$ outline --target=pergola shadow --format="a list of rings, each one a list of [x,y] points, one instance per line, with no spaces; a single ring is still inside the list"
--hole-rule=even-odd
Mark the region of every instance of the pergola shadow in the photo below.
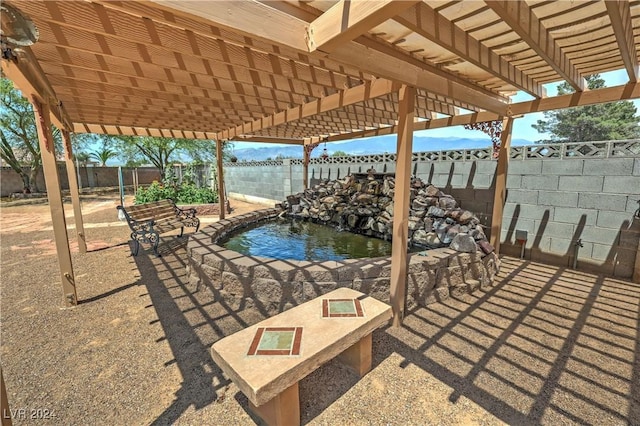
[[[191,405],[198,410],[233,396],[226,393],[231,383],[211,358],[210,349],[215,341],[251,325],[269,316],[264,307],[258,303],[250,307],[243,304],[231,306],[211,291],[194,291],[194,286],[189,283],[185,268],[187,260],[186,247],[187,238],[177,238],[160,245],[160,257],[155,257],[152,253],[144,252],[133,258],[141,275],[138,283],[145,286],[152,303],[146,307],[155,309],[158,319],[152,322],[161,324],[165,337],[156,341],[168,343],[174,356],[164,367],[174,364],[178,367],[183,378],[180,389],[176,392],[174,401],[151,424],[174,424]],[[332,360],[324,367],[317,370],[300,382],[301,403],[304,404],[301,414],[303,424],[316,417],[359,380],[358,376],[336,360]],[[247,397],[238,391],[233,397],[254,421],[261,422],[250,410]],[[332,377],[332,390],[319,390],[316,383],[328,381],[327,377]],[[374,367],[379,363],[379,359],[374,361]],[[288,299],[284,294],[283,303]]]
[[[170,347],[175,359],[166,363],[165,367],[175,363],[179,369],[183,379],[180,389],[176,392],[174,400],[151,424],[174,424],[190,406],[201,409],[224,397],[230,383],[210,357],[210,347],[217,340],[250,324],[254,318],[247,318],[203,293],[192,293],[189,288],[185,270],[185,252],[186,238],[177,238],[162,245],[159,250],[162,257],[156,257],[146,252],[133,258],[141,274],[140,280],[146,288],[152,303],[147,307],[155,309],[158,318],[155,322],[160,324],[164,332],[164,337],[156,342],[166,342]]]
[[[595,418],[608,418],[614,422],[636,424],[640,423],[640,407],[638,377],[640,370],[637,329],[640,324],[638,292],[634,284],[598,276],[511,259],[505,259],[503,276],[498,285],[483,294],[466,296],[463,300],[448,301],[413,310],[406,318],[403,329],[388,329],[389,343],[380,346],[391,349],[380,357],[385,358],[396,352],[404,358],[401,367],[415,365],[450,387],[449,401],[455,404],[463,397],[474,402],[504,422],[511,424],[533,424],[566,422],[589,423]]]

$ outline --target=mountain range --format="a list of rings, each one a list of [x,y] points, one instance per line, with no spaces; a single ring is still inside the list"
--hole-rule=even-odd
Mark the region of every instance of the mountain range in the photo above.
[[[331,155],[337,151],[341,151],[351,155],[363,155],[387,153],[396,153],[397,135],[386,135],[374,138],[365,138],[342,142],[330,142],[326,144],[327,153]],[[441,138],[421,136],[414,136],[413,145],[413,152],[419,152],[479,148],[486,148],[492,145],[488,138],[463,138],[453,137]],[[235,149],[232,153],[241,161],[263,160],[279,158],[302,158],[303,151],[301,146],[287,145],[275,145],[271,147],[266,147]],[[512,139],[511,146],[531,145],[535,142],[524,139]],[[322,144],[312,152],[312,158],[321,156],[326,145]]]

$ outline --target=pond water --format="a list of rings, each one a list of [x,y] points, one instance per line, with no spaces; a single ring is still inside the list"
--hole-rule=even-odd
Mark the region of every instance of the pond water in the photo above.
[[[247,255],[281,259],[319,261],[391,256],[391,242],[375,238],[343,231],[339,231],[331,227],[304,221],[294,221],[287,219],[278,219],[274,221],[260,222],[252,226],[239,229],[228,235],[226,239],[218,244],[228,249]]]

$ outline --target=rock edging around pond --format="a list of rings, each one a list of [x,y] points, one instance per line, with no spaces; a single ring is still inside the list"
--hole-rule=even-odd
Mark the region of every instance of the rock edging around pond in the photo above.
[[[188,258],[187,272],[190,286],[210,288],[216,300],[223,300],[233,310],[255,305],[264,315],[273,315],[340,287],[348,287],[360,291],[386,303],[389,301],[391,258],[387,257],[318,262],[283,260],[244,255],[217,245],[218,241],[233,230],[261,220],[272,219],[281,213],[281,209],[274,208],[253,212],[219,221],[190,236],[187,246]],[[458,297],[481,288],[491,288],[500,263],[498,257],[493,253],[484,256],[481,252],[463,253],[447,248],[442,248],[409,254],[407,298],[409,307],[417,305],[425,306],[452,297]]]

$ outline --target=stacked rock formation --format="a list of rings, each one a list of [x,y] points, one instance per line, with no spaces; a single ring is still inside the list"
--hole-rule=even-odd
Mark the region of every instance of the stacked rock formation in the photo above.
[[[372,171],[366,174],[351,174],[340,180],[324,181],[312,188],[288,197],[282,206],[288,216],[312,220],[352,232],[390,240],[392,235],[393,203],[395,180],[393,175],[377,174]],[[475,252],[480,248],[485,254],[492,251],[478,218],[471,212],[461,208],[452,196],[444,193],[435,186],[425,183],[420,178],[412,178],[411,183],[409,224],[409,245],[427,248],[449,247],[462,252]]]

